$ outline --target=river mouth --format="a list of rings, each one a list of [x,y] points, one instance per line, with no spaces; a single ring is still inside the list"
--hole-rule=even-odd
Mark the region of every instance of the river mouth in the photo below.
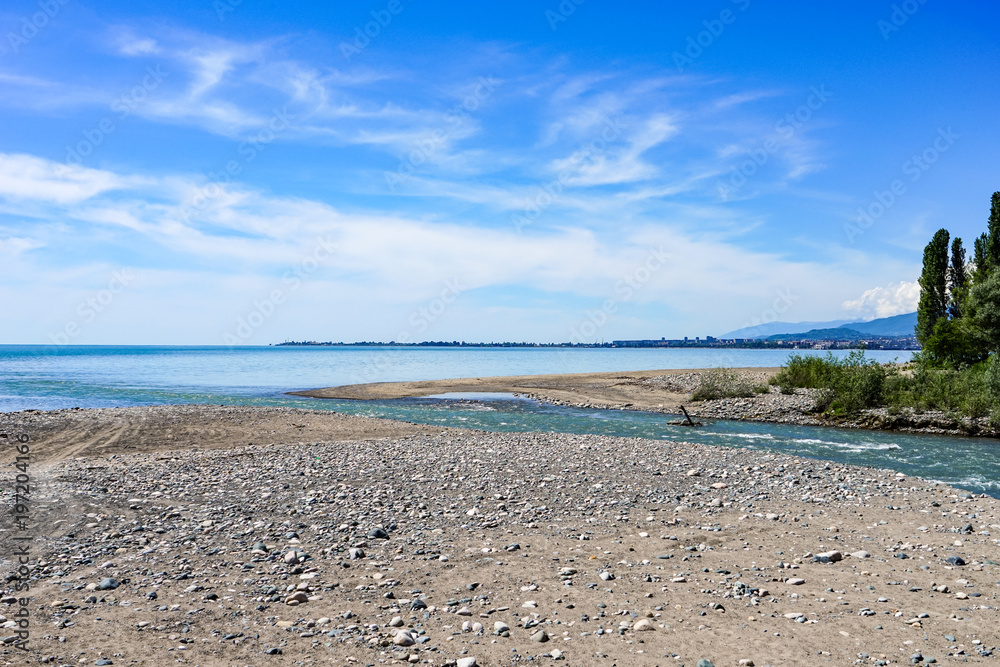
[[[479,402],[500,401],[528,401],[533,400],[526,397],[511,393],[499,392],[447,392],[444,393],[425,396],[419,398],[428,399]]]
[[[511,394],[469,392],[377,401],[362,401],[301,399],[300,407],[324,408],[362,416],[397,419],[419,423],[490,431],[513,432],[535,431],[634,437],[680,444],[689,443],[769,451],[826,461],[888,469],[955,486],[973,492],[1000,497],[1000,440],[789,424],[707,419],[701,427],[670,425],[678,419],[676,414],[622,410],[609,410],[550,404]],[[812,494],[808,479],[789,480],[789,485],[801,487],[804,497]]]
[[[693,443],[779,452],[789,455],[894,470],[968,490],[1000,498],[1000,440],[995,439],[743,421],[700,419],[706,425],[695,428],[668,424],[679,419],[677,414],[555,405],[511,394],[473,392],[398,399],[373,400],[319,399],[288,395],[284,387],[243,386],[208,387],[194,383],[190,386],[148,386],[138,382],[96,382],[90,377],[57,382],[50,380],[19,381],[11,394],[13,409],[32,408],[55,409],[70,407],[98,408],[135,405],[213,404],[286,407],[313,410],[330,410],[348,414],[441,426],[504,432],[547,432],[635,437],[673,443]],[[803,497],[811,493],[807,478],[793,484],[803,489]]]

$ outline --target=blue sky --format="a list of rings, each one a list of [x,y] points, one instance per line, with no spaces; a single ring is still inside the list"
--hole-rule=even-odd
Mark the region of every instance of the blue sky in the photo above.
[[[4,343],[264,344],[286,340],[593,340],[713,335],[768,320],[868,319],[914,310],[922,247],[939,226],[970,241],[985,228],[990,193],[1000,188],[998,9],[980,2],[769,3],[747,0],[689,3],[509,2],[495,5],[389,0],[342,5],[226,0],[195,2],[13,2],[0,8],[0,287],[6,322]]]

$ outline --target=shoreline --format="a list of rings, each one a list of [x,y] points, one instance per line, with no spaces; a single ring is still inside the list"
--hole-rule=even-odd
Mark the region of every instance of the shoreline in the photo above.
[[[918,649],[925,658],[993,665],[997,657],[995,620],[1000,590],[1000,501],[900,473],[756,450],[594,435],[490,432],[442,428],[290,408],[187,405],[1,414],[0,432],[29,434],[35,495],[30,506],[36,530],[29,608],[32,629],[27,660],[52,664],[132,664],[143,667],[177,662],[216,667],[249,664],[364,664],[499,667],[558,660],[581,667],[692,665],[705,658],[716,665],[856,664],[862,651],[871,657],[864,664],[900,664]],[[10,602],[18,564],[0,557],[0,611],[10,617],[21,602]],[[1,553],[14,553],[14,531],[0,531]],[[0,642],[0,656],[25,660],[25,654]]]
[[[654,386],[643,382],[649,379],[664,376],[681,376],[703,372],[709,369],[693,369],[532,375],[483,377],[436,380],[367,383],[289,392],[290,395],[324,399],[375,400],[421,397],[445,393],[464,393],[477,392],[512,393],[541,398],[550,402],[568,401],[574,404],[598,403],[610,409],[632,407],[652,410],[677,409],[685,401],[685,393],[674,391],[671,385]],[[777,372],[777,368],[752,369],[768,373]]]
[[[849,417],[828,416],[813,412],[815,390],[796,389],[793,395],[783,395],[773,386],[768,393],[745,398],[726,398],[692,402],[691,394],[697,386],[701,374],[714,369],[664,369],[659,370],[485,377],[436,380],[369,383],[287,392],[291,395],[320,399],[336,399],[365,401],[423,397],[447,393],[512,393],[552,405],[611,410],[630,410],[679,415],[683,405],[693,417],[741,421],[970,437],[999,438],[1000,432],[990,427],[988,418],[955,417],[939,411],[914,412],[912,408],[894,413],[884,408],[870,409]],[[752,382],[765,384],[780,368],[732,368]]]

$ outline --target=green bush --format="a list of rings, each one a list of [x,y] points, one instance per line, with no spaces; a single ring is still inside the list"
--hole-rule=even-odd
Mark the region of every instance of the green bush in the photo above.
[[[826,390],[817,397],[816,407],[817,411],[831,411],[838,414],[849,414],[864,409],[884,405],[887,382],[891,374],[888,368],[865,357],[863,350],[855,350],[842,360],[829,353],[823,357],[798,355],[791,355],[785,368],[772,378],[771,383],[780,386],[783,392],[793,387],[816,388]]]
[[[932,359],[934,365],[946,368],[963,368],[983,361],[988,355],[988,346],[985,340],[985,335],[968,318],[952,319],[942,318],[935,325],[932,333],[925,343],[923,352],[928,365]]]
[[[839,372],[840,362],[831,352],[824,357],[799,355],[795,354],[791,355],[785,367],[769,381],[772,385],[793,387],[814,388],[820,388],[832,386],[834,379]]]
[[[837,359],[831,354],[821,357],[791,356],[787,365],[770,381],[785,392],[797,387],[818,388],[824,390],[815,403],[818,411],[849,414],[868,408],[889,406],[896,414],[904,408],[913,408],[918,414],[930,410],[978,418],[995,415],[1000,421],[1000,357],[993,355],[987,360],[970,365],[960,365],[957,369],[940,367],[924,354],[915,355],[915,361],[904,373],[889,365],[884,366],[865,358],[863,351],[855,351],[843,359]]]
[[[836,393],[833,389],[825,388],[819,390],[816,397],[814,409],[818,412],[825,412],[830,409],[836,397]]]
[[[983,378],[985,390],[990,398],[993,402],[1000,403],[1000,356],[993,354],[985,365]]]
[[[979,392],[968,395],[962,405],[962,413],[970,417],[976,418],[985,417],[990,414],[991,402],[986,394]]]
[[[698,401],[725,398],[748,398],[760,393],[765,393],[770,390],[765,386],[754,383],[744,376],[732,369],[722,367],[706,371],[702,374],[698,385],[692,395],[692,400]]]

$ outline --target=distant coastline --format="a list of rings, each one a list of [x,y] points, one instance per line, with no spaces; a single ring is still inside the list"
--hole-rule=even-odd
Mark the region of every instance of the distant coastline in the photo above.
[[[875,337],[852,340],[786,339],[779,340],[757,339],[717,339],[712,337],[689,339],[616,340],[608,342],[590,343],[479,342],[449,341],[398,342],[368,341],[346,342],[320,341],[285,341],[271,346],[370,347],[426,347],[449,348],[688,348],[742,349],[831,350],[858,349],[881,350],[919,350],[920,346],[913,336],[900,337]]]

